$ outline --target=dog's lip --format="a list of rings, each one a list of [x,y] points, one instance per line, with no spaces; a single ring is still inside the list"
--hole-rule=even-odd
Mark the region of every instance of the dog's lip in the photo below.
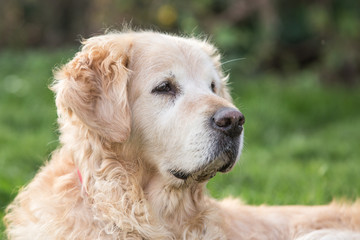
[[[234,165],[236,161],[236,158],[234,161],[230,161],[222,166],[218,171],[219,172],[225,173],[230,171]]]
[[[223,160],[218,159],[213,161],[212,164],[208,164],[208,165],[204,167],[200,167],[199,170],[193,171],[194,172],[189,172],[182,170],[178,169],[176,170],[174,169],[169,171],[173,176],[181,180],[186,180],[190,178],[192,178],[197,181],[200,182],[211,179],[215,176],[217,172],[220,172],[225,173],[231,170],[234,165],[236,161],[236,159],[232,159],[228,161],[221,165],[220,165]]]
[[[169,172],[174,176],[179,179],[184,180],[186,180],[191,174],[192,173],[188,173],[181,170],[170,170]]]
[[[192,172],[194,173],[189,173],[179,170],[170,170],[170,173],[175,177],[181,180],[183,180],[185,181],[191,178],[198,182],[202,182],[203,181],[208,180],[214,177],[218,171],[217,170],[213,170],[209,172],[198,171]]]

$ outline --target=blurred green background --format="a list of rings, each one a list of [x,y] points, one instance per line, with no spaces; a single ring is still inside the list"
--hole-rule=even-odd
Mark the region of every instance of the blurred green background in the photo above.
[[[65,0],[61,1],[35,0],[0,0],[0,212],[1,217],[6,206],[14,197],[20,186],[30,181],[38,169],[58,145],[56,114],[52,93],[46,88],[51,82],[53,68],[62,64],[72,57],[79,47],[79,39],[101,33],[108,29],[121,29],[124,23],[130,23],[134,29],[141,28],[198,36],[210,36],[211,41],[219,48],[225,61],[224,70],[230,74],[235,103],[246,116],[245,141],[244,151],[239,163],[230,174],[218,174],[208,185],[209,193],[218,199],[229,195],[240,197],[249,204],[324,204],[336,199],[355,200],[360,194],[360,0],[303,0],[299,1],[273,0],[199,0],[195,1],[133,0]],[[4,228],[0,223],[0,232]],[[243,60],[230,61],[239,58]]]

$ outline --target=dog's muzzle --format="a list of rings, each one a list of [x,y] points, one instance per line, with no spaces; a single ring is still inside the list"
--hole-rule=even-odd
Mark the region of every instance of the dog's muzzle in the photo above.
[[[184,180],[191,178],[197,181],[205,181],[215,176],[217,172],[227,172],[231,170],[237,159],[239,151],[240,141],[240,136],[243,130],[243,126],[245,122],[245,117],[240,111],[235,108],[224,107],[217,110],[210,120],[210,125],[213,131],[214,139],[216,139],[210,152],[206,163],[197,170],[192,172],[187,172],[180,170],[170,170],[170,173],[177,178]]]

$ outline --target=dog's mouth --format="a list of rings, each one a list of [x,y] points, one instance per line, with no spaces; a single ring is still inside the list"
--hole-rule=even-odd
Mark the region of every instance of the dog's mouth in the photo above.
[[[219,172],[225,173],[230,171],[235,164],[238,156],[239,150],[240,139],[239,138],[235,139],[232,139],[232,141],[228,141],[217,143],[217,144],[213,151],[203,165],[194,171],[189,172],[179,169],[171,169],[169,172],[175,177],[182,180],[186,181],[191,179],[198,182],[202,182],[208,180],[212,178]]]

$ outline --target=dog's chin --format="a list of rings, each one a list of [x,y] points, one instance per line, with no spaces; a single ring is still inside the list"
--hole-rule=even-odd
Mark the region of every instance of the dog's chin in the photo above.
[[[219,172],[225,173],[231,170],[235,164],[239,154],[240,149],[239,148],[239,142],[236,142],[232,144],[227,144],[226,146],[222,146],[221,150],[215,148],[214,152],[210,154],[210,155],[202,166],[193,171],[188,171],[180,169],[173,169],[169,171],[173,176],[179,179],[186,181],[190,181],[203,182],[208,180],[212,178]]]

